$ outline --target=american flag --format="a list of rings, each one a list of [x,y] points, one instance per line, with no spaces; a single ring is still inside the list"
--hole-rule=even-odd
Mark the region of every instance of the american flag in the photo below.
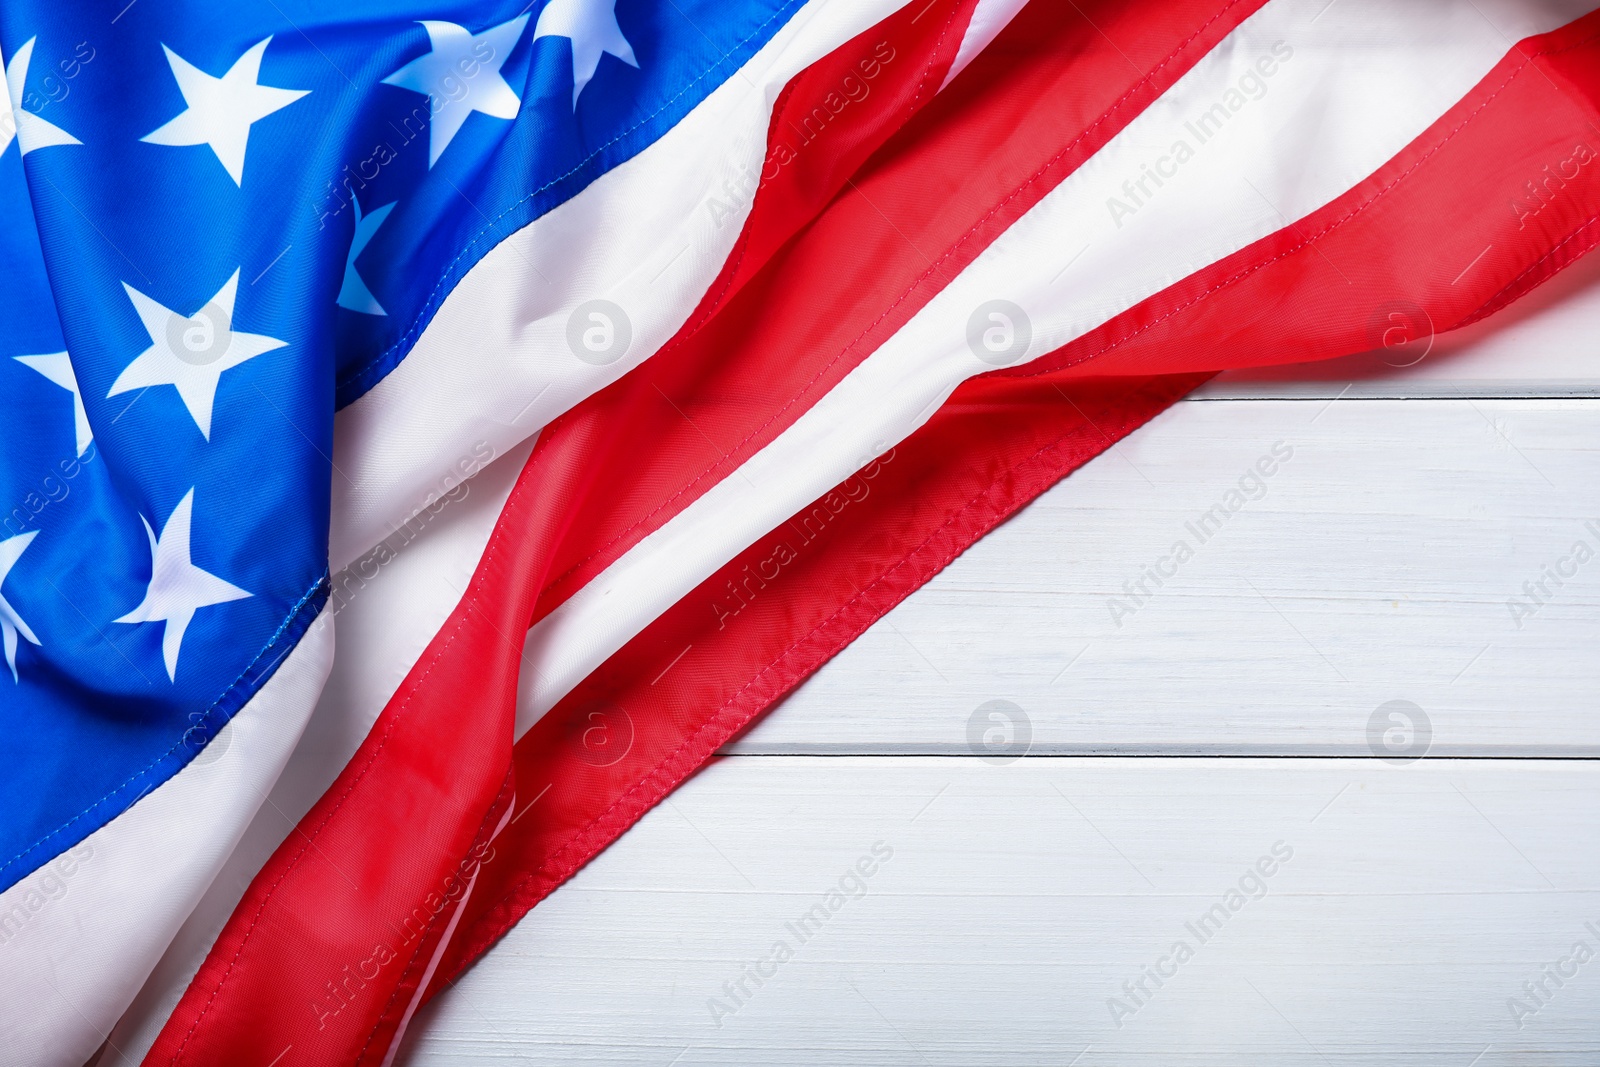
[[[986,531],[1218,370],[1390,348],[1422,353],[1435,335],[1497,312],[1589,251],[1600,232],[1600,19],[1589,0],[493,0],[236,0],[8,1],[0,10],[0,625],[5,663],[0,679],[0,1064],[390,1064],[418,1007],[745,726]]]

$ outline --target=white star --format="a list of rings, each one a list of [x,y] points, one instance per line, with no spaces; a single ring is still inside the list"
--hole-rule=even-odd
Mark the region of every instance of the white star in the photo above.
[[[5,68],[6,93],[0,96],[0,153],[6,151],[14,135],[18,141],[22,155],[47,146],[82,144],[78,140],[36,114],[23,109],[23,96],[36,36],[23,45]]]
[[[71,361],[66,351],[52,354],[17,356],[16,360],[33,369],[58,386],[71,392],[73,397],[77,453],[81,458],[93,440],[93,432],[89,422]]]
[[[194,489],[191,489],[175,508],[158,539],[147,520],[141,515],[151,546],[152,573],[144,600],[135,608],[114,622],[133,624],[148,622],[164,622],[163,654],[170,681],[174,679],[184,634],[198,609],[253,596],[191,563],[191,527]]]
[[[637,69],[639,65],[630,44],[623,34],[615,16],[615,0],[552,0],[541,13],[535,27],[533,41],[543,37],[565,37],[571,41],[574,75],[573,106],[575,111],[580,94],[595,74],[603,53],[608,53]]]
[[[240,187],[251,125],[308,94],[310,90],[293,90],[260,85],[258,81],[262,56],[273,37],[268,37],[247,50],[221,78],[212,77],[163,46],[171,70],[188,107],[181,114],[141,139],[148,143],[169,146],[208,145],[236,183]]]
[[[15,659],[19,634],[31,643],[39,645],[39,640],[3,595],[3,585],[10,571],[39,531],[35,530],[0,542],[0,637],[3,641],[5,658],[16,683],[18,675]]]
[[[351,198],[355,213],[355,227],[353,239],[346,258],[342,285],[336,301],[338,305],[363,314],[385,316],[386,312],[378,302],[356,270],[355,259],[365,248],[395,205],[395,201],[379,207],[366,216],[362,216],[358,200]]]
[[[107,396],[158,385],[174,385],[204,438],[209,439],[215,396],[222,373],[258,355],[285,346],[286,342],[262,335],[233,331],[232,324],[238,276],[237,269],[217,294],[191,317],[176,313],[124,283],[125,290],[152,343],[121,372]]]
[[[521,100],[499,72],[521,35],[528,18],[525,14],[475,35],[459,25],[442,21],[422,21],[433,50],[413,60],[381,81],[428,96],[431,114],[429,167],[433,166],[473,110],[501,119],[514,119],[519,112]]]

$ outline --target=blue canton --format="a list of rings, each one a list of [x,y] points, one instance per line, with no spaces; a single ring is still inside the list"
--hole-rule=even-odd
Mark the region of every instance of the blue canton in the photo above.
[[[325,601],[333,418],[400,363],[454,284],[495,244],[657,140],[773,37],[802,0],[561,0],[423,5],[405,0],[113,3],[8,0],[0,13],[0,367],[0,891],[93,832],[193,760],[282,663]]]

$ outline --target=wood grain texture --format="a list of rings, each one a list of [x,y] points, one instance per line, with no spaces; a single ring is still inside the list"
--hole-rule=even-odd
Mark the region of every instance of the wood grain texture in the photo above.
[[[1600,496],[1600,402],[1589,400],[1263,401],[1179,405],[1042,497],[976,545],[843,652],[730,750],[738,752],[964,752],[968,718],[987,699],[1013,700],[1030,716],[1035,752],[1366,753],[1365,727],[1373,710],[1394,698],[1415,702],[1432,719],[1435,753],[1595,754],[1600,751],[1600,723],[1593,702],[1600,680],[1600,562],[1590,561],[1536,606],[1522,588],[1582,541],[1600,550]],[[1293,452],[1226,521],[1200,522],[1275,445]],[[1158,588],[1144,575],[1164,558],[1177,573]],[[1124,584],[1144,580],[1149,597],[1129,596]],[[1179,566],[1172,549],[1187,542],[1194,556]],[[1513,596],[1532,613],[1512,612]]]
[[[737,1065],[1220,1065],[1585,1064],[1600,1062],[1600,962],[1562,965],[1577,970],[1540,1005],[1522,987],[1583,943],[1600,950],[1600,765],[1585,761],[1426,760],[1401,767],[1370,760],[1030,758],[999,767],[966,757],[735,757],[713,764],[539,908],[421,1017],[404,1062],[414,1067],[489,1063]],[[725,989],[758,964],[770,975],[737,999]],[[797,932],[799,918],[820,901],[825,917]],[[871,877],[848,877],[879,844]],[[1158,988],[1144,971],[1158,965],[1171,973]],[[1536,1009],[1512,1018],[1512,996]],[[1140,1004],[1123,987],[1144,980]],[[826,893],[845,885],[830,914]]]
[[[417,1020],[399,1062],[414,1067],[493,1063],[764,1067],[1061,1065],[1065,1067],[1595,1067],[1600,1064],[1600,638],[1600,259],[1574,269],[1497,320],[1440,340],[1409,368],[1415,350],[1219,378],[1019,513],[887,616],[527,918]],[[1233,489],[1239,506],[1191,529]],[[1576,563],[1578,540],[1597,555]]]

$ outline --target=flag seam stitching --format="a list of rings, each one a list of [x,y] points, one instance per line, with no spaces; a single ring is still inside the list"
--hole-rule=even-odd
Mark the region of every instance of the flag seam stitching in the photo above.
[[[226,688],[203,712],[201,721],[208,719],[227,697],[238,689],[244,680],[291,627],[304,609],[324,586],[326,580],[326,576],[318,579],[291,609],[279,627]],[[0,870],[8,869],[18,860],[26,856],[79,820],[151,772],[157,765],[177,752],[184,744],[181,736],[173,746],[150,761],[147,765],[113,788],[100,798],[1,864]],[[185,729],[185,737],[194,724]],[[173,773],[180,773],[183,767]]]

